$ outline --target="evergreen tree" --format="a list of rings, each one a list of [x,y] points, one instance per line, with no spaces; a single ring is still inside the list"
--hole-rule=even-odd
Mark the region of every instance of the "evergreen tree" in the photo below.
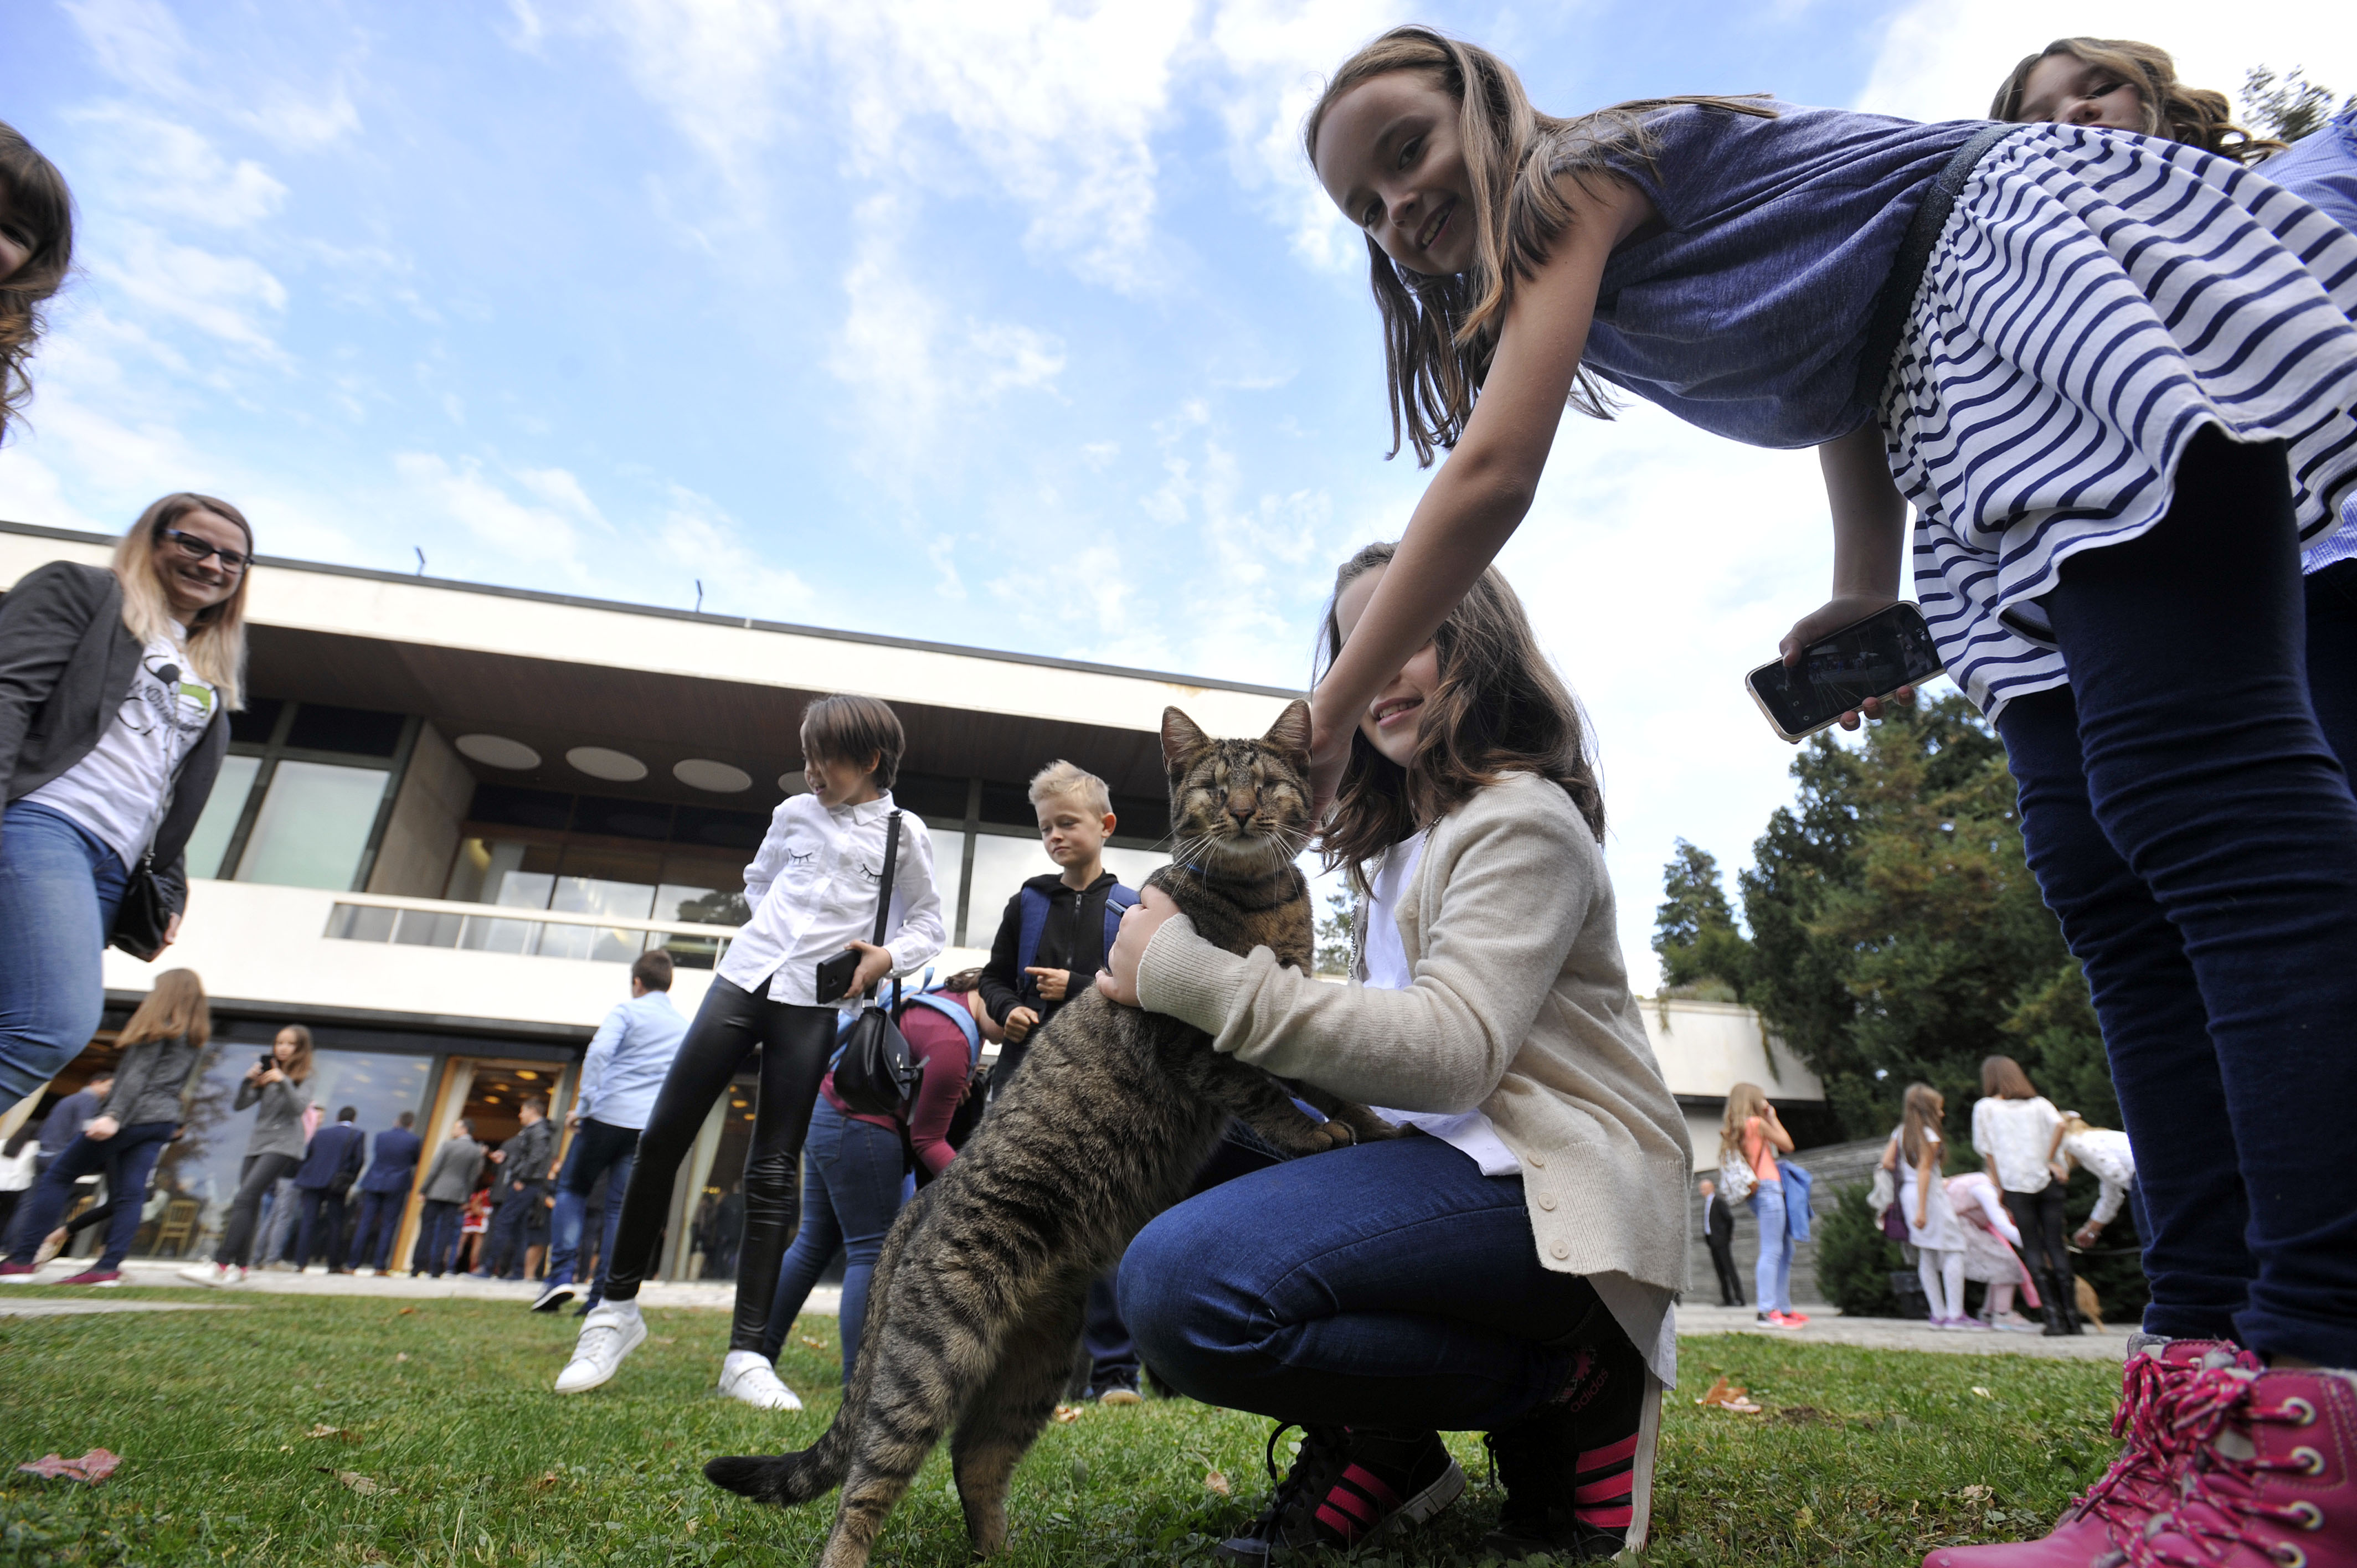
[[[1682,838],[1675,841],[1675,854],[1664,869],[1665,901],[1658,907],[1653,948],[1660,959],[1666,991],[1727,1000],[1740,1000],[1749,966],[1749,945],[1736,929],[1715,857]]]

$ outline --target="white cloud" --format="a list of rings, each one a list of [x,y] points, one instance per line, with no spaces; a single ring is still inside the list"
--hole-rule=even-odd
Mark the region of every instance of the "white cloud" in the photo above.
[[[2135,38],[2155,43],[2171,51],[2182,81],[2235,95],[2249,66],[2310,64],[2329,81],[2342,82],[2352,74],[2352,35],[2345,23],[2337,35],[2320,26],[2333,7],[2287,5],[2222,7],[2184,0],[2083,0],[2064,15],[2031,0],[1984,0],[1961,6],[1947,0],[1919,0],[1894,12],[1857,107],[1924,120],[1984,117],[1997,87],[2017,61],[2065,31],[2081,36]]]
[[[287,289],[269,270],[250,257],[227,255],[169,241],[162,232],[144,223],[125,222],[115,231],[113,246],[97,252],[89,263],[91,271],[155,317],[179,321],[211,337],[282,366],[289,361],[274,338],[275,320],[286,306]]]
[[[674,484],[657,536],[661,557],[686,577],[702,581],[705,608],[767,619],[799,619],[816,603],[812,591],[798,575],[776,566],[770,556],[748,542],[742,526],[708,497]],[[650,596],[642,581],[633,586],[627,596],[642,602]]]
[[[480,548],[509,562],[555,571],[577,584],[592,575],[584,550],[583,525],[605,532],[604,520],[571,475],[560,470],[528,471],[516,477],[543,504],[520,500],[497,480],[485,475],[480,460],[464,456],[455,464],[437,455],[414,452],[396,455],[393,467],[406,492],[404,510],[411,517],[453,523]]]
[[[259,133],[280,146],[296,150],[318,147],[359,130],[361,122],[346,80],[349,65],[334,67],[326,86],[307,97],[290,78],[281,59],[201,59],[169,8],[157,0],[65,0],[64,7],[105,71],[147,100],[205,110]]]
[[[102,145],[119,172],[120,187],[113,193],[118,204],[144,214],[186,220],[217,229],[248,228],[279,211],[287,188],[255,160],[225,158],[207,137],[194,129],[125,104],[108,104],[82,117],[102,128]]]

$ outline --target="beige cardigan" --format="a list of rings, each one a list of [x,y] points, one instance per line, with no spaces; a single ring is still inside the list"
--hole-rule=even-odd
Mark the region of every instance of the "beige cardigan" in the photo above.
[[[1445,1113],[1480,1109],[1520,1163],[1542,1265],[1583,1275],[1614,1272],[1672,1292],[1686,1286],[1690,1147],[1683,1117],[1663,1077],[1627,983],[1609,875],[1599,846],[1564,790],[1534,775],[1517,772],[1476,795],[1433,827],[1397,917],[1415,985],[1397,991],[1331,984],[1279,966],[1266,947],[1239,957],[1201,940],[1183,915],[1165,922],[1145,953],[1138,982],[1141,1004],[1211,1032],[1216,1049],[1365,1103]]]

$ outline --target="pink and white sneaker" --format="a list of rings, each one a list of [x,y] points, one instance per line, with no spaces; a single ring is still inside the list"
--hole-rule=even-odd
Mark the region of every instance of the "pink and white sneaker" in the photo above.
[[[120,1270],[92,1268],[58,1281],[59,1284],[102,1287],[113,1287],[123,1283]]]

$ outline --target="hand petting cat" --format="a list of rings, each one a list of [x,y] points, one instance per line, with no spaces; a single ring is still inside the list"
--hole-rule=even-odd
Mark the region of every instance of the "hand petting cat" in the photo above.
[[[1107,968],[1096,975],[1096,989],[1108,999],[1125,1006],[1138,1006],[1138,973],[1146,950],[1162,925],[1179,911],[1175,901],[1162,889],[1149,884],[1141,894],[1140,901],[1124,913],[1114,947],[1107,955]]]

